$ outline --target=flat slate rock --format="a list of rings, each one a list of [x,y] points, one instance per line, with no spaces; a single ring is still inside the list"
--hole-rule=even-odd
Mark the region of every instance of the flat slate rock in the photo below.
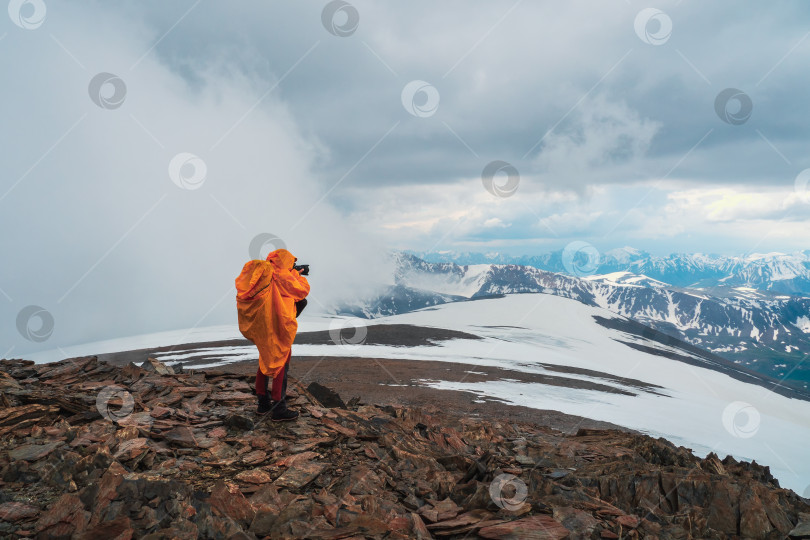
[[[326,468],[325,464],[313,462],[304,462],[300,463],[296,463],[289,467],[280,477],[275,480],[274,485],[281,488],[293,488],[291,489],[301,488],[313,480]]]
[[[560,523],[549,516],[541,514],[505,523],[482,528],[478,531],[478,535],[484,538],[504,540],[561,540],[569,537],[570,531]]]
[[[37,516],[40,510],[39,507],[19,502],[8,502],[0,504],[0,521],[14,522],[30,518]]]
[[[9,451],[8,455],[13,460],[36,461],[45,457],[51,453],[54,450],[64,443],[58,441],[44,444],[25,444]]]

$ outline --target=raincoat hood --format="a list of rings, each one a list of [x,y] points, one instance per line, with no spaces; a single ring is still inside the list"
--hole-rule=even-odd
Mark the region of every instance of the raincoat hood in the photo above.
[[[297,258],[292,255],[287,249],[278,249],[268,254],[266,261],[270,262],[278,268],[282,269],[291,270]]]

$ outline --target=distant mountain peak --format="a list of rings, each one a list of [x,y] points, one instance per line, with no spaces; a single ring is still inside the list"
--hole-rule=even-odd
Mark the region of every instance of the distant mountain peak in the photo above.
[[[649,256],[647,252],[628,246],[617,248],[610,250],[604,253],[604,257],[611,258],[620,263],[628,263]]]
[[[620,271],[611,273],[598,275],[588,276],[584,278],[589,281],[596,282],[601,282],[619,285],[628,285],[640,287],[671,287],[670,284],[651,278],[643,274],[637,274],[627,271]]]

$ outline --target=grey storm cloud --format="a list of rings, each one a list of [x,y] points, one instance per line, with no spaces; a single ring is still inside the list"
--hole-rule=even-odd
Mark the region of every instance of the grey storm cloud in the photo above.
[[[354,211],[376,205],[385,190],[409,185],[448,186],[478,178],[488,163],[501,159],[521,171],[518,195],[550,189],[585,191],[597,185],[645,182],[667,176],[682,182],[789,184],[808,165],[806,73],[810,8],[799,0],[768,6],[754,2],[662,2],[658,7],[665,16],[638,22],[642,7],[628,2],[413,2],[396,4],[362,1],[348,3],[236,1],[56,2],[16,2],[21,9],[0,21],[0,106],[3,110],[0,141],[4,154],[1,177],[0,355],[17,354],[103,338],[202,325],[233,323],[232,284],[257,235],[277,235],[300,258],[312,264],[315,308],[367,285],[366,275],[384,264],[367,225],[352,218]],[[715,100],[727,87],[741,90],[754,104],[749,118],[734,125],[717,114]],[[537,216],[515,216],[468,237],[527,235],[526,227],[541,229]]]
[[[274,4],[247,2],[199,4],[156,48],[156,54],[175,70],[196,79],[194,66],[220,56],[271,84],[300,61],[278,88],[305,133],[324,143],[330,151],[316,166],[326,185],[343,175],[373,146],[375,159],[362,161],[352,172],[351,183],[380,186],[413,182],[444,183],[473,175],[494,158],[514,163],[524,175],[543,174],[543,152],[554,152],[547,143],[552,135],[576,134],[588,119],[580,113],[589,106],[623,106],[642,121],[659,126],[642,155],[631,153],[633,173],[621,169],[621,160],[615,160],[616,171],[602,163],[596,173],[581,183],[634,181],[664,174],[689,153],[679,166],[680,176],[697,180],[759,182],[810,165],[802,150],[809,133],[804,119],[810,107],[800,84],[810,49],[805,30],[810,10],[802,1],[785,2],[776,7],[747,2],[661,3],[660,7],[672,30],[658,45],[644,42],[633,28],[642,6],[577,0],[563,5],[525,2],[445,3],[414,2],[400,5],[354,2],[360,23],[349,37],[325,34],[320,15],[326,3]],[[408,114],[400,100],[402,90],[414,79],[429,82],[442,98],[434,114],[425,118]],[[738,88],[753,101],[753,113],[741,126],[724,123],[715,112],[715,98],[727,88]],[[184,9],[149,3],[136,9],[156,28],[168,28]],[[626,146],[644,143],[648,133],[629,133]],[[542,177],[564,187],[571,179]],[[650,32],[658,31],[654,18],[646,23]],[[793,167],[781,171],[783,154]],[[300,60],[313,45],[317,50]]]

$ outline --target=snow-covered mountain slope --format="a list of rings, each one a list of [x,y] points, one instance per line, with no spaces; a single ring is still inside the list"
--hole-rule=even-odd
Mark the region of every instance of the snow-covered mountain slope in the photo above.
[[[639,275],[624,271],[620,271],[602,275],[595,275],[584,277],[588,281],[604,283],[614,285],[629,285],[637,287],[645,287],[666,288],[672,286],[668,284],[644,275]]]
[[[653,256],[646,252],[629,247],[607,251],[601,254],[596,273],[609,274],[616,272],[630,272],[681,287],[745,287],[785,294],[794,294],[810,296],[810,250],[787,254],[782,253],[752,254],[736,257],[701,254],[673,254],[663,257]],[[413,254],[429,262],[453,262],[460,265],[481,264],[514,264],[533,267],[543,270],[562,273],[567,272],[563,259],[563,250],[539,255],[513,257],[495,253],[482,254],[478,253],[430,252]]]
[[[480,336],[479,340],[459,339],[428,346],[408,347],[372,345],[376,325],[368,328],[364,343],[295,345],[294,355],[329,356],[352,356],[449,361],[500,367],[530,373],[561,374],[572,379],[587,379],[631,394],[504,380],[480,382],[450,382],[443,380],[441,372],[426,372],[422,383],[439,388],[464,390],[539,409],[550,409],[615,423],[665,437],[703,453],[711,451],[770,464],[782,483],[802,493],[810,482],[810,463],[806,459],[806,449],[810,443],[810,402],[773,393],[773,384],[730,363],[673,341],[665,345],[661,337],[608,310],[548,294],[527,294],[443,305],[365,322],[370,325],[406,324],[450,329]],[[356,318],[345,320],[347,336],[355,335]]]
[[[335,309],[338,313],[351,314],[367,318],[373,318],[394,313],[402,313],[440,304],[459,301],[468,300],[466,296],[444,293],[440,291],[413,287],[399,284],[386,287],[374,297],[372,301],[367,298],[357,298],[349,302],[344,303]]]
[[[508,294],[540,292],[576,299],[589,305],[602,307],[776,378],[785,378],[786,384],[806,389],[810,388],[810,366],[801,361],[810,352],[810,298],[777,294],[744,287],[723,287],[696,289],[675,287],[647,276],[623,272],[580,278],[545,271],[527,266],[493,264],[462,266],[452,263],[429,263],[406,253],[394,253],[396,271],[395,282],[420,300],[415,308],[452,301]],[[383,295],[340,308],[339,313],[365,317],[377,317],[400,313],[414,308],[400,309],[404,304],[392,302],[390,296]]]

